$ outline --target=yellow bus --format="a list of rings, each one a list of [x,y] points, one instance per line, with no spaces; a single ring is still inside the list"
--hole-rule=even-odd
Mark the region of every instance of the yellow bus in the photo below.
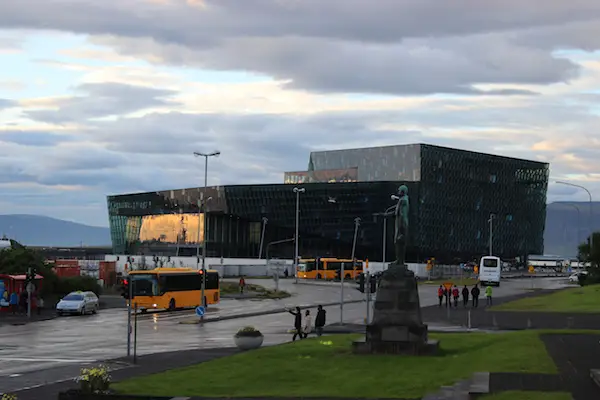
[[[354,263],[349,259],[327,258],[318,258],[316,259],[300,259],[297,272],[298,278],[305,279],[325,279],[327,280],[340,279],[340,274],[342,267],[342,263],[344,266],[344,279],[357,279],[359,275],[363,272],[363,261],[357,259]]]
[[[133,297],[132,305],[136,304],[142,312],[153,309],[159,309],[172,311],[177,309],[194,308],[201,305],[202,271],[188,268],[157,268],[153,270],[141,271],[130,271],[128,276],[124,281],[123,295],[128,298],[129,289],[128,285],[132,285]],[[206,270],[205,304],[217,304],[220,298],[219,275],[217,271]]]

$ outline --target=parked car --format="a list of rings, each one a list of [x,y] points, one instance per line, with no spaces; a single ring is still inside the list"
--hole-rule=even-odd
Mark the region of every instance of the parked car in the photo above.
[[[84,315],[88,313],[96,314],[99,309],[99,300],[95,293],[88,291],[83,292],[81,291],[70,293],[59,301],[56,307],[56,311],[58,315],[69,314],[75,314]]]
[[[580,271],[582,272],[577,272],[573,274],[569,277],[569,282],[572,283],[578,283],[579,281],[579,276],[582,275],[587,275],[588,272],[586,271]]]

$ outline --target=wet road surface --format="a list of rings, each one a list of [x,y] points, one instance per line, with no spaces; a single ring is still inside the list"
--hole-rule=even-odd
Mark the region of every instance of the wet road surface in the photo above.
[[[127,331],[127,312],[120,309],[108,309],[96,315],[66,317],[24,325],[0,327],[0,391],[12,391],[27,387],[74,378],[82,366],[126,355]],[[146,314],[138,316],[137,341],[137,354],[145,354],[178,350],[234,346],[233,336],[240,327],[253,325],[265,334],[265,345],[282,343],[291,340],[288,330],[293,326],[293,316],[283,313],[235,319],[199,324],[180,324],[194,318],[191,310],[186,312]],[[299,305],[308,306],[340,300],[340,285],[294,285],[292,280],[281,280],[280,289],[295,293],[294,297],[281,300],[223,300],[217,309],[210,309],[208,315],[226,315]],[[366,309],[364,302],[344,305],[344,323],[363,323]],[[494,290],[494,297],[513,295],[531,287],[531,283],[516,280],[502,283],[501,287]],[[421,285],[419,289],[422,307],[437,303],[436,287]],[[563,280],[539,278],[535,283],[537,288],[561,288]],[[340,322],[339,306],[326,307],[328,323]],[[352,288],[344,288],[344,301],[364,298],[363,294]],[[256,280],[265,287],[274,282],[267,280]],[[253,279],[247,283],[255,283]]]

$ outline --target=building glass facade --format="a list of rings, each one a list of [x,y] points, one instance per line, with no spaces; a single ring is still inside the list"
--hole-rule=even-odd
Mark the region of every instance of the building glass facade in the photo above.
[[[506,258],[542,253],[548,179],[548,164],[427,145],[411,145],[312,153],[307,174],[311,178],[308,182],[266,185],[239,185],[209,188],[203,194],[203,187],[107,197],[114,253],[124,254],[195,255],[198,242],[202,251],[206,242],[206,256],[254,258],[259,256],[263,226],[265,231],[262,257],[293,258],[293,241],[267,246],[270,242],[294,238],[296,198],[293,188],[299,185],[307,190],[300,195],[300,256],[305,257],[351,257],[355,217],[362,218],[357,238],[356,258],[380,261],[383,257],[383,217],[377,216],[395,203],[390,197],[402,183],[409,187],[410,209],[410,225],[407,258],[408,262],[421,262],[433,256],[440,262],[454,263],[473,260],[488,252],[491,217],[492,222],[494,254]],[[386,261],[393,258],[393,218],[387,220],[386,247]],[[340,182],[336,177],[357,177],[358,182]],[[207,241],[203,236],[204,222],[208,231]],[[355,176],[339,173],[354,170]],[[302,173],[287,173],[297,177]],[[206,200],[206,207],[199,207]]]

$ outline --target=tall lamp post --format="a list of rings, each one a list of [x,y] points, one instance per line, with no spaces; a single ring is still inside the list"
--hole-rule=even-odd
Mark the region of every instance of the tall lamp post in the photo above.
[[[265,232],[267,223],[268,223],[268,218],[264,217],[263,216],[262,221],[263,224],[262,229],[260,242],[259,257],[257,258],[261,259],[262,258],[262,254],[264,239]]]
[[[587,192],[589,199],[589,209],[590,215],[589,219],[590,237],[590,255],[591,257],[593,246],[593,201],[591,192],[586,188],[583,186],[563,181],[556,181],[555,183],[564,185],[578,188],[583,190]]]
[[[387,218],[392,215],[393,215],[393,210],[394,210],[396,206],[395,205],[390,207],[389,207],[384,211],[386,212],[372,214],[375,216],[382,216],[383,218],[383,228],[382,251],[382,268],[386,267],[385,266],[386,258],[387,236]]]
[[[565,204],[576,209],[577,213],[577,239],[578,247],[580,243],[581,245],[580,238],[581,223],[580,214],[580,210],[578,206],[574,204],[568,203]]]
[[[305,193],[305,188],[293,187],[293,191],[296,195],[296,210],[295,219],[296,217],[295,226],[295,242],[294,263],[294,267],[295,283],[298,283],[298,275],[297,268],[298,270],[299,248],[299,241],[298,243],[299,235],[299,205],[300,193]]]
[[[205,296],[206,278],[206,261],[207,239],[207,221],[206,206],[207,200],[204,203],[204,218],[203,241],[202,264],[202,274],[201,297],[201,301],[200,303],[205,309],[207,305]],[[194,157],[205,157],[204,183],[203,197],[206,197],[207,187],[208,165],[208,157],[217,157],[221,154],[219,150],[209,153],[194,152]],[[202,315],[201,320],[205,319]]]
[[[488,219],[489,227],[489,255],[492,256],[493,256],[493,221],[495,217],[495,215],[494,214],[490,214],[490,218]]]

